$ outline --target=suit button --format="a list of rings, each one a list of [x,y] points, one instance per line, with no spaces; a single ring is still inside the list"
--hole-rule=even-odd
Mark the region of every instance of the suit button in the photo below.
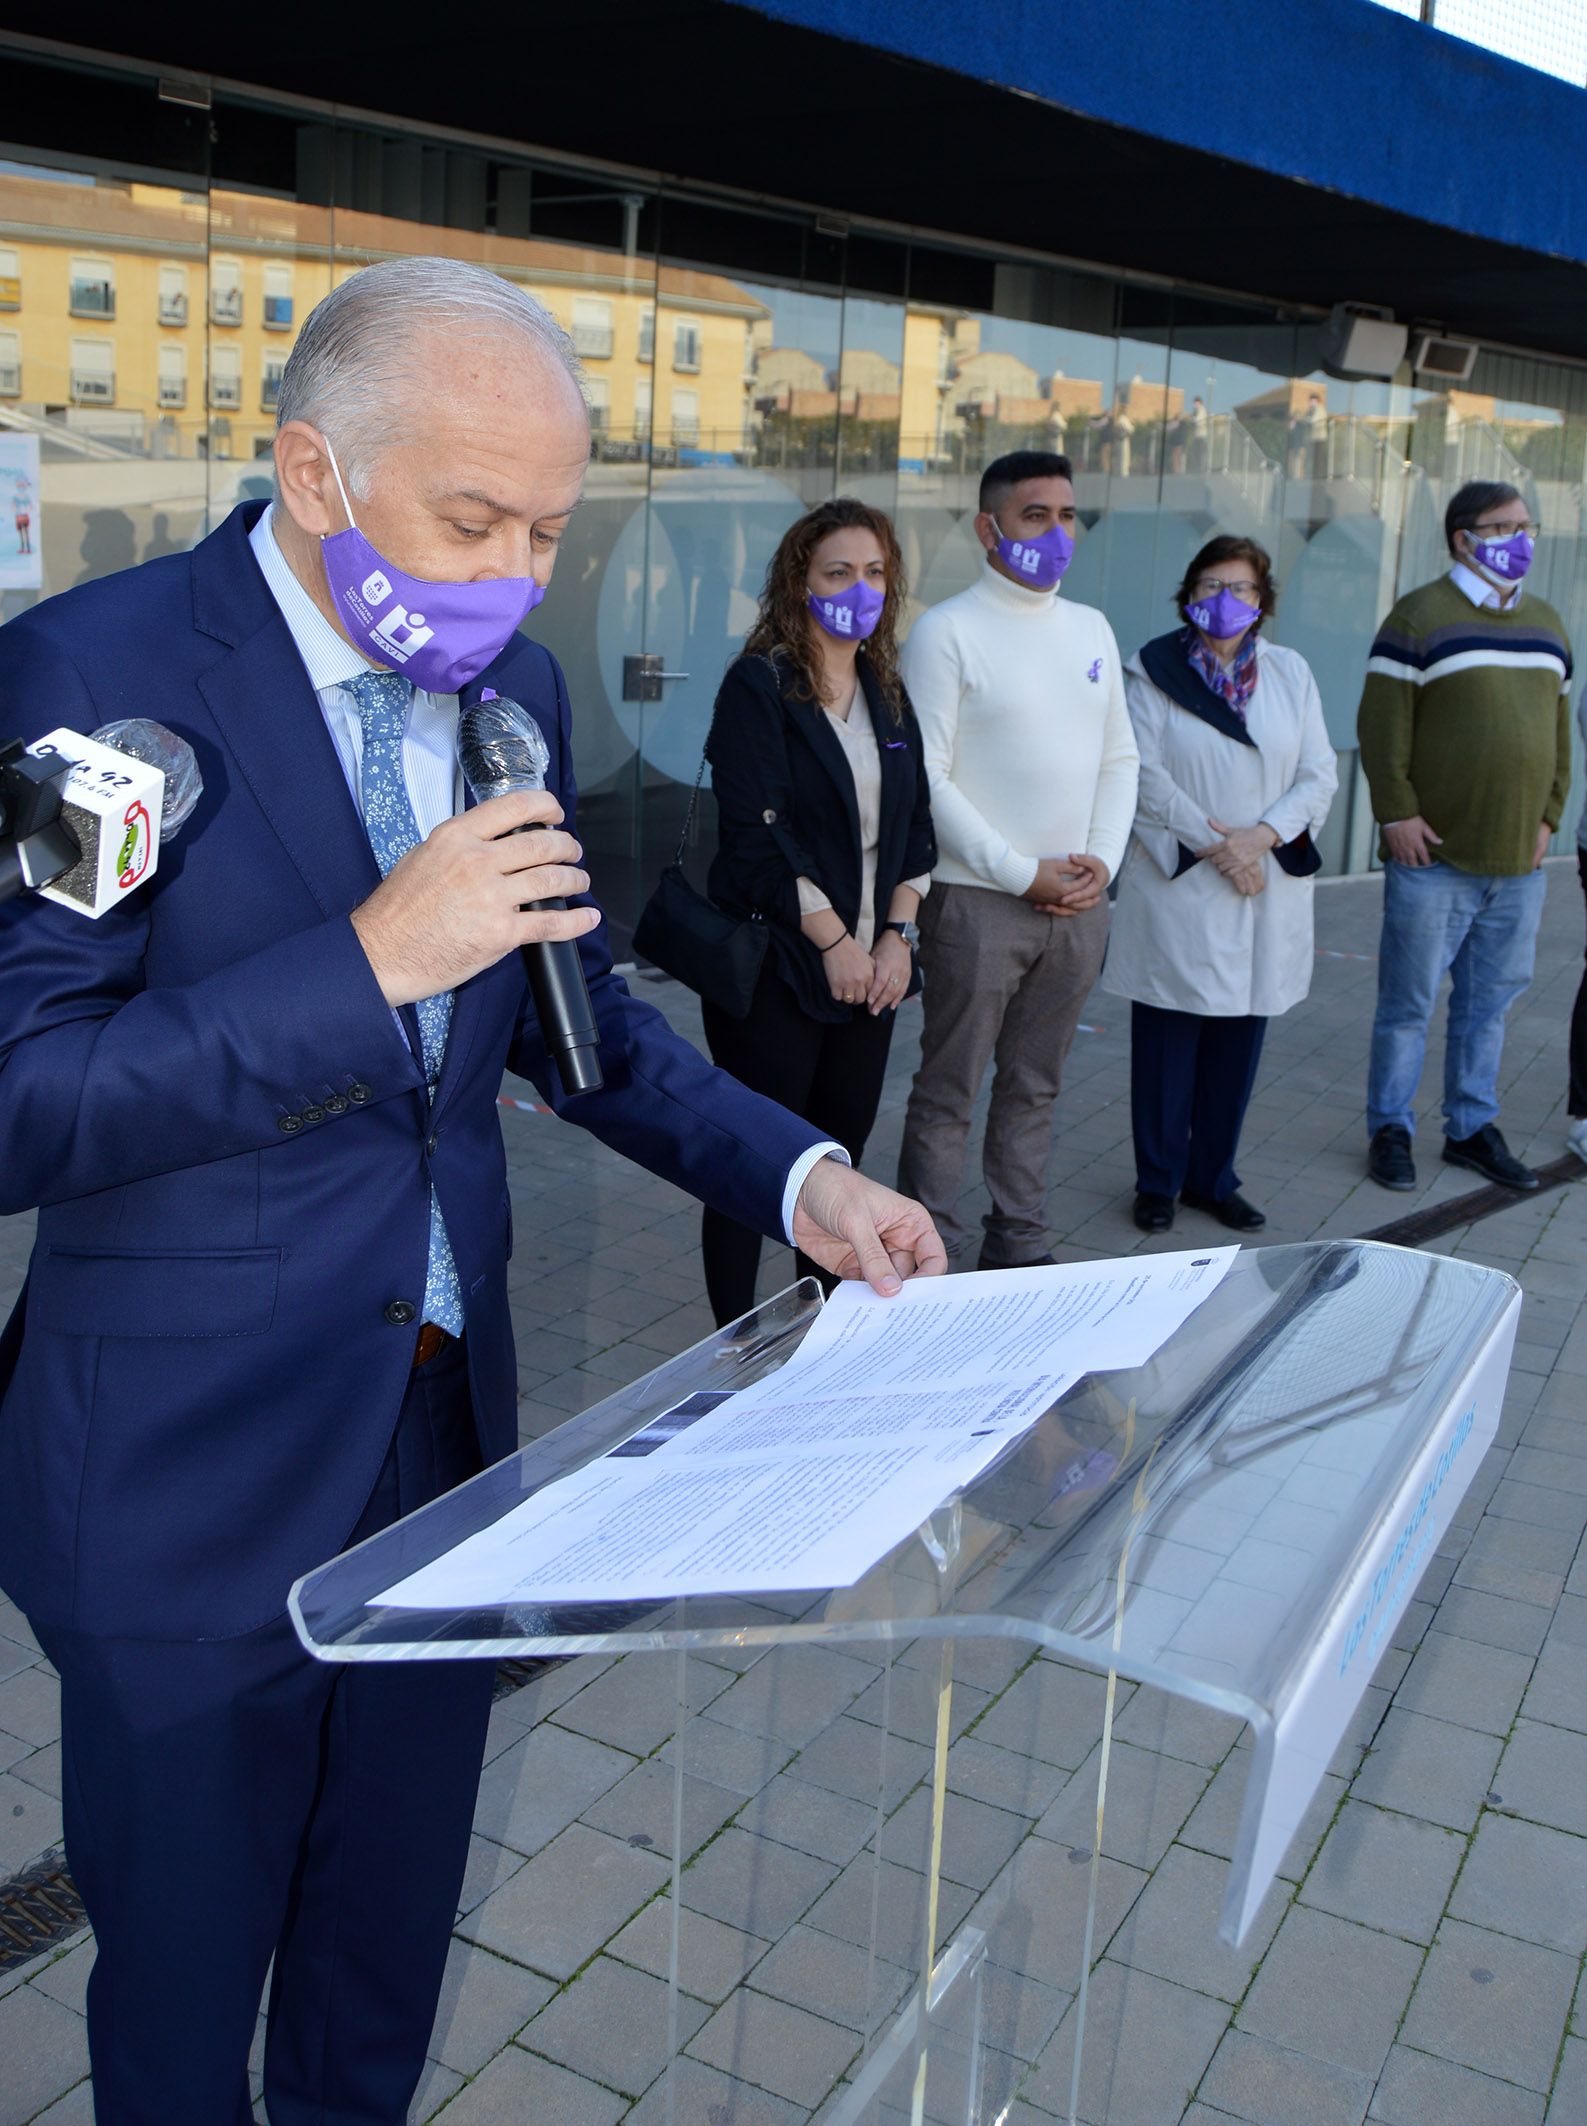
[[[303,1111],[301,1119],[306,1124],[316,1124],[325,1120],[325,1109],[318,1105],[311,1105]]]
[[[435,1156],[438,1146],[438,1135],[432,1134],[426,1142],[426,1155],[431,1158]]]
[[[405,1327],[412,1325],[416,1318],[416,1307],[406,1300],[393,1300],[384,1307],[384,1316],[388,1323],[394,1326]]]
[[[365,1104],[371,1097],[371,1090],[366,1084],[356,1083],[348,1087],[348,1098],[355,1104]]]
[[[284,1114],[278,1118],[278,1128],[281,1133],[290,1135],[301,1130],[304,1126],[302,1117],[296,1114]]]
[[[346,1111],[348,1104],[347,1098],[341,1095],[332,1093],[324,1098],[323,1104],[325,1111],[332,1115],[340,1115]]]

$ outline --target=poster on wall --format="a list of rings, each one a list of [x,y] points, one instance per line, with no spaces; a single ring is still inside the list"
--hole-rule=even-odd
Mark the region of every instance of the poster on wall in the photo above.
[[[35,436],[0,432],[0,589],[43,588],[39,486],[40,457],[39,440]]]

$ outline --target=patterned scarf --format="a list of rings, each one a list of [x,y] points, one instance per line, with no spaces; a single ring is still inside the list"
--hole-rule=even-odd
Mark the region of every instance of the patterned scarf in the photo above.
[[[1257,683],[1258,669],[1255,628],[1247,630],[1230,668],[1225,669],[1207,646],[1203,637],[1194,627],[1187,627],[1183,634],[1192,668],[1227,705],[1244,725],[1247,721],[1247,706]]]

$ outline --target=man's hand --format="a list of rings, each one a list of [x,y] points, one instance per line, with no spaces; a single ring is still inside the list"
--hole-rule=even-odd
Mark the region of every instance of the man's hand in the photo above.
[[[558,830],[563,811],[550,792],[526,792],[492,799],[441,824],[424,842],[404,855],[350,919],[388,1004],[395,1007],[455,988],[524,944],[578,938],[597,927],[600,917],[594,909],[524,910],[520,904],[585,893],[589,875],[576,865],[583,850],[572,836]],[[513,833],[530,824],[550,831]]]
[[[1063,896],[1074,884],[1076,875],[1071,864],[1060,858],[1038,858],[1036,876],[1022,896],[1037,905],[1043,912],[1055,913]]]
[[[1024,897],[1034,901],[1041,912],[1054,916],[1071,917],[1097,905],[1105,893],[1110,877],[1109,867],[1103,860],[1083,853],[1071,853],[1066,859],[1040,859],[1037,879]],[[1038,893],[1037,888],[1045,885],[1049,889]]]
[[[800,1190],[792,1220],[795,1247],[830,1272],[847,1279],[864,1278],[880,1295],[894,1296],[906,1277],[943,1274],[947,1266],[944,1246],[924,1207],[874,1182],[830,1156],[817,1161]]]
[[[1393,860],[1409,867],[1427,867],[1435,861],[1432,850],[1441,844],[1441,837],[1434,832],[1425,818],[1419,815],[1383,827],[1383,836],[1390,856]]]
[[[1546,823],[1542,823],[1539,827],[1534,849],[1533,870],[1540,869],[1547,856],[1552,839],[1553,829]]]

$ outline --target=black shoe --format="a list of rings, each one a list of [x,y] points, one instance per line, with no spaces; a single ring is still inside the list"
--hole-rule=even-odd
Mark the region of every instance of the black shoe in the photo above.
[[[1250,1232],[1265,1227],[1267,1217],[1236,1192],[1219,1202],[1182,1188],[1180,1195],[1180,1204],[1213,1216],[1231,1230]]]
[[[1445,1138],[1443,1157],[1446,1162],[1476,1171],[1495,1184],[1519,1191],[1534,1191],[1540,1186],[1538,1176],[1512,1155],[1496,1125],[1488,1124],[1469,1137],[1461,1140]]]
[[[1368,1171],[1371,1179],[1389,1190],[1410,1191],[1417,1183],[1411,1149],[1411,1134],[1403,1125],[1384,1125],[1370,1139]]]
[[[1016,1263],[1009,1260],[990,1256],[984,1248],[976,1264],[977,1270],[1003,1270],[1055,1266],[1055,1258],[1050,1254],[1045,1254]]]
[[[1136,1194],[1133,1212],[1135,1225],[1144,1232],[1151,1233],[1165,1232],[1172,1227],[1174,1211],[1173,1199],[1167,1195],[1143,1191]]]

